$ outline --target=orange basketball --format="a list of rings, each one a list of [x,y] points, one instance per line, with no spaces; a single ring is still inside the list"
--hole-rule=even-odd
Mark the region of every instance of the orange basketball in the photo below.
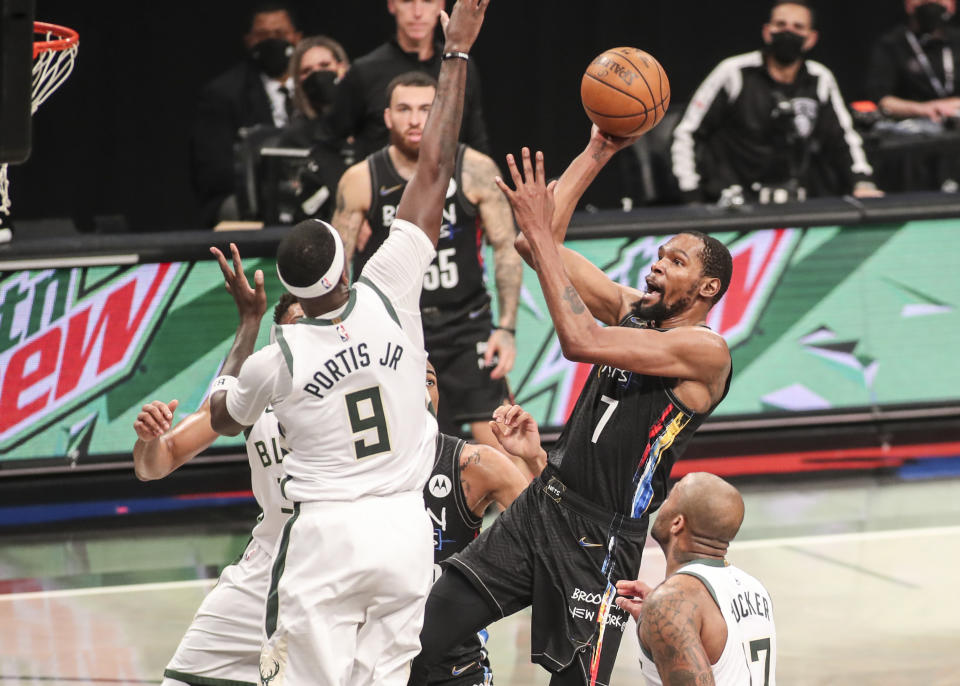
[[[648,131],[661,121],[669,104],[670,90],[668,79],[664,69],[654,57],[639,49],[628,47],[618,47],[604,52],[594,59],[587,68],[581,81],[581,100],[588,117],[604,132],[617,136],[634,136]]]

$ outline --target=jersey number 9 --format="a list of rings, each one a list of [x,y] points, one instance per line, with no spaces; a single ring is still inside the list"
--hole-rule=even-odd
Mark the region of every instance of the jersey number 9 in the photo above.
[[[353,444],[357,460],[391,451],[388,425],[382,401],[380,387],[376,386],[349,393],[344,396],[352,434],[355,438]]]

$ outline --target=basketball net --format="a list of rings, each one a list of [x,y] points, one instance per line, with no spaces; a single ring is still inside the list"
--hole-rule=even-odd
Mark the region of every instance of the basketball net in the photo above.
[[[79,44],[77,33],[71,29],[50,24],[36,22],[34,26],[34,59],[32,73],[31,115],[35,113],[39,107],[70,75],[74,66]],[[11,205],[9,194],[8,164],[4,163],[0,165],[0,213],[9,216]],[[0,216],[0,226],[5,222]]]

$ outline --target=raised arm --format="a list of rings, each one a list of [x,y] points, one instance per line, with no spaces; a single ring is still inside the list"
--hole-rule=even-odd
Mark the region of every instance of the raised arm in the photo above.
[[[397,209],[396,218],[410,222],[422,229],[435,247],[438,241],[446,190],[454,170],[456,148],[462,119],[468,55],[480,29],[489,0],[457,0],[445,28],[446,40],[442,55],[451,56],[443,59],[439,75],[436,95],[422,136],[416,172],[405,188]]]
[[[477,205],[487,239],[493,249],[499,315],[497,329],[490,335],[484,361],[488,365],[495,354],[500,361],[490,374],[494,378],[502,378],[512,369],[516,354],[515,340],[516,318],[522,281],[522,260],[515,247],[516,231],[509,202],[493,180],[500,173],[495,163],[488,156],[468,148],[464,155],[462,177],[464,195]]]
[[[233,345],[223,366],[220,379],[226,378],[236,380],[245,361],[253,352],[262,317],[266,309],[266,299],[263,274],[260,269],[255,272],[255,287],[251,288],[246,278],[236,244],[230,243],[233,266],[232,270],[220,250],[211,246],[211,252],[216,256],[225,280],[225,288],[233,297],[238,309],[240,321]],[[226,404],[228,388],[214,390],[210,396],[211,426],[217,433],[225,435],[238,435],[246,426],[238,422],[228,412]]]
[[[348,264],[352,261],[357,244],[357,238],[370,205],[371,199],[370,177],[367,162],[364,160],[350,167],[343,175],[338,183],[334,213],[330,221],[338,231],[344,246],[344,255]]]
[[[556,244],[561,245],[565,239],[566,231],[579,200],[600,171],[617,152],[634,143],[636,139],[615,137],[601,132],[594,124],[587,147],[570,164],[558,180],[554,189],[555,210],[551,222],[551,228]],[[602,271],[578,253],[565,247],[560,247],[560,255],[571,282],[594,317],[608,325],[619,323],[632,304],[641,294],[636,289],[621,285],[613,281]],[[528,240],[521,235],[515,242],[519,253],[530,265],[536,269]]]
[[[220,436],[210,427],[210,403],[208,398],[199,410],[190,414],[175,425],[172,430],[168,429],[178,402],[174,400],[169,404],[157,401],[146,404],[133,425],[138,437],[133,449],[135,475],[142,481],[161,479],[184,464],[211,445]]]
[[[703,598],[689,587],[692,583],[701,583],[686,575],[676,575],[656,588],[643,602],[638,632],[641,643],[652,653],[659,675],[664,686],[714,686],[715,682],[707,655],[700,635],[702,623],[701,605]]]
[[[683,326],[665,332],[616,326],[600,327],[572,284],[551,231],[551,220],[553,216],[553,184],[546,186],[544,182],[544,166],[542,153],[536,153],[536,174],[534,172],[529,149],[523,148],[524,174],[522,178],[512,156],[507,159],[516,190],[511,190],[499,177],[497,182],[510,201],[519,227],[529,242],[532,256],[537,265],[537,273],[564,355],[570,360],[602,364],[643,374],[701,382],[710,386],[717,377],[725,379],[730,359],[726,344],[721,337],[702,327]],[[707,410],[712,404],[708,402],[702,407],[691,407],[697,411]]]

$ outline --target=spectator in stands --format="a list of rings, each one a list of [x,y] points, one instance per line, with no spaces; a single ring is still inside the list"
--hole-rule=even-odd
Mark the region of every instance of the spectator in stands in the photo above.
[[[673,170],[686,200],[694,201],[741,194],[744,199],[770,203],[802,199],[808,196],[852,193],[860,197],[880,194],[872,181],[872,170],[832,72],[819,62],[806,59],[806,54],[818,41],[812,9],[802,0],[777,0],[772,7],[769,22],[762,27],[763,49],[724,59],[698,88],[675,132],[671,151]]]
[[[435,32],[443,0],[387,0],[387,9],[396,19],[396,36],[371,52],[357,59],[338,87],[336,100],[329,118],[333,133],[342,139],[355,135],[357,159],[361,159],[389,144],[389,134],[384,123],[384,111],[388,105],[385,94],[388,85],[395,77],[413,70],[420,70],[437,79],[440,71],[442,44],[436,41]],[[486,129],[482,116],[479,75],[472,59],[468,65],[465,102],[460,141],[485,154],[490,153]]]
[[[234,146],[241,129],[261,125],[280,128],[287,123],[292,101],[290,97],[293,83],[287,72],[293,49],[301,37],[289,7],[273,2],[259,5],[252,11],[248,31],[243,40],[248,53],[246,59],[206,85],[198,100],[192,145],[193,178],[205,223],[211,225],[221,220],[239,218],[235,193]]]
[[[960,116],[960,87],[957,82],[960,69],[960,30],[946,23],[956,10],[956,0],[905,0],[904,4],[908,19],[907,24],[898,27],[883,35],[876,43],[871,58],[867,83],[869,95],[885,113],[897,117],[925,117],[935,121]]]
[[[339,42],[326,36],[310,36],[302,39],[295,49],[290,63],[289,72],[296,82],[294,90],[294,112],[288,125],[283,129],[276,145],[282,147],[309,149],[311,153],[305,162],[291,169],[292,176],[284,187],[292,190],[293,196],[287,198],[281,190],[281,203],[287,202],[293,209],[283,217],[292,224],[308,218],[317,218],[328,222],[333,212],[333,196],[339,180],[346,168],[345,157],[352,157],[352,152],[341,147],[338,140],[330,133],[327,120],[322,115],[332,106],[338,82],[347,72],[350,66],[347,54]]]
[[[296,81],[294,96],[295,119],[298,114],[308,119],[318,119],[321,114],[332,106],[336,90],[336,84],[347,72],[350,66],[349,60],[346,52],[339,42],[326,36],[318,35],[302,39],[294,51],[291,61],[289,71]]]

